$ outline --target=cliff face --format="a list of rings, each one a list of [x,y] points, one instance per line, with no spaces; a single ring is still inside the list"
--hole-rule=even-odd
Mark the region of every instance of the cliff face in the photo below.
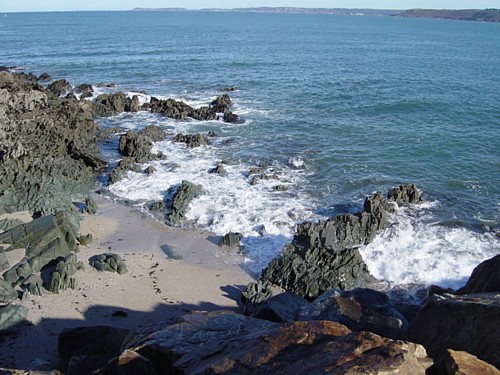
[[[453,10],[416,9],[411,9],[398,14],[399,17],[414,18],[437,18],[442,19],[463,20],[467,21],[490,22],[500,22],[500,9],[491,9],[479,10],[475,9]]]

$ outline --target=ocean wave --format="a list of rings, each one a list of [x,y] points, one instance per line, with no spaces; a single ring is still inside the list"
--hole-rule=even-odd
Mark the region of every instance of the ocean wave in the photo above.
[[[392,286],[417,285],[436,285],[456,289],[464,285],[474,268],[481,262],[499,253],[500,249],[500,244],[497,237],[490,233],[478,233],[459,225],[445,225],[439,222],[433,222],[431,208],[435,208],[439,204],[435,202],[419,208],[402,208],[399,213],[390,217],[391,222],[389,227],[376,237],[373,242],[359,249],[370,271],[377,278],[387,282]]]

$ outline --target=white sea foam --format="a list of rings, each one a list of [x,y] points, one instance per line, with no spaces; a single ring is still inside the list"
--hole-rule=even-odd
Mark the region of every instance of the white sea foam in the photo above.
[[[121,198],[136,201],[140,204],[164,199],[170,189],[185,180],[202,185],[203,193],[190,204],[186,217],[189,222],[220,235],[230,232],[240,232],[244,235],[243,244],[251,260],[245,264],[251,272],[259,272],[282,248],[285,243],[291,240],[296,223],[309,217],[312,211],[311,199],[298,193],[296,189],[304,179],[303,171],[299,168],[285,164],[267,165],[261,173],[273,177],[258,179],[256,184],[250,184],[254,175],[249,175],[250,168],[256,166],[249,161],[229,159],[224,166],[226,174],[219,175],[208,172],[228,156],[224,138],[225,131],[234,130],[235,124],[226,129],[228,125],[220,121],[195,121],[181,122],[145,112],[135,114],[124,114],[105,120],[107,126],[120,126],[126,129],[137,129],[152,123],[168,129],[174,133],[200,131],[209,128],[217,128],[216,133],[221,135],[212,140],[212,144],[190,149],[185,144],[173,142],[172,138],[155,143],[152,152],[160,151],[166,156],[166,160],[156,160],[144,165],[152,165],[156,171],[150,175],[140,172],[129,172],[123,179],[108,187],[111,193]],[[279,191],[276,186],[286,187],[286,191]]]
[[[498,240],[493,235],[476,233],[462,227],[449,227],[436,223],[429,222],[430,217],[429,206],[417,209],[413,208],[401,209],[398,214],[391,216],[392,225],[382,233],[370,244],[361,248],[360,251],[370,271],[376,278],[389,282],[392,286],[417,284],[424,285],[434,284],[455,289],[464,285],[474,268],[481,262],[499,253],[500,247]]]

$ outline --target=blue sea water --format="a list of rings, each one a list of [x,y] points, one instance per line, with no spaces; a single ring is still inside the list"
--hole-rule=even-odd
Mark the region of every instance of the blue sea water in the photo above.
[[[126,179],[108,188],[114,196],[136,201],[139,206],[163,197],[169,188],[186,179],[203,185],[205,193],[192,204],[188,215],[191,224],[222,234],[232,231],[243,232],[249,270],[257,272],[291,239],[296,222],[359,210],[365,195],[410,182],[418,185],[426,203],[418,208],[403,209],[391,218],[392,225],[371,244],[360,250],[372,273],[392,285],[431,284],[459,287],[478,263],[500,252],[499,240],[490,229],[500,227],[500,24],[384,17],[346,17],[327,15],[212,12],[62,12],[0,15],[0,65],[18,66],[36,74],[48,71],[54,79],[65,78],[73,84],[107,82],[117,84],[115,90],[138,94],[144,102],[152,96],[183,100],[194,106],[207,105],[225,87],[232,87],[233,110],[244,120],[235,126],[218,121],[179,122],[149,113],[127,114],[97,121],[102,125],[136,130],[153,123],[173,132],[214,132],[218,135],[211,145],[190,150],[168,139],[154,145],[168,156],[166,161],[150,163],[158,170],[151,176],[131,172]],[[249,168],[262,165],[270,178],[252,186]],[[227,176],[213,176],[206,172],[225,159]],[[105,157],[117,161],[117,152],[104,148]],[[286,191],[276,191],[278,184],[288,187]],[[107,91],[96,87],[96,93]]]

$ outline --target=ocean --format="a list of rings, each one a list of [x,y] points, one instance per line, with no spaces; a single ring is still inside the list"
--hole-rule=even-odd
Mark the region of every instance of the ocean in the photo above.
[[[405,183],[416,183],[426,203],[417,207],[404,208],[390,218],[391,225],[371,244],[359,249],[372,274],[392,286],[437,285],[456,288],[464,284],[474,266],[500,252],[499,237],[493,231],[500,228],[500,24],[438,20],[297,14],[210,12],[63,12],[55,13],[10,13],[0,15],[0,65],[15,66],[36,74],[47,72],[55,79],[66,79],[73,84],[91,83],[96,93],[119,91],[138,95],[143,103],[152,97],[180,99],[193,106],[207,105],[226,88],[231,88],[232,109],[242,120],[237,125],[217,121],[177,121],[147,112],[97,119],[100,126],[139,130],[153,123],[173,133],[216,132],[210,145],[191,149],[168,138],[153,147],[167,155],[166,160],[150,162],[157,171],[151,175],[130,172],[123,180],[106,188],[108,195],[144,208],[152,201],[162,199],[171,187],[185,180],[203,185],[203,194],[191,204],[186,225],[207,229],[221,235],[230,231],[242,233],[246,268],[256,274],[292,239],[296,223],[359,210],[366,195]],[[103,156],[112,163],[119,161],[115,140],[102,145]],[[221,177],[207,172],[223,160],[227,174]],[[250,168],[259,167],[267,177],[251,183]],[[99,82],[116,84],[115,88],[97,88]]]

